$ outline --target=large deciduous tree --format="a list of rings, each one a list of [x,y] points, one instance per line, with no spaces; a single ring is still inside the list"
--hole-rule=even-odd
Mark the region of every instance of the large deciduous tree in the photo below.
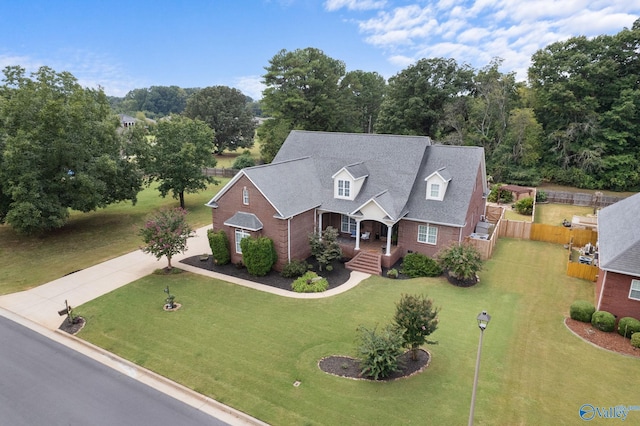
[[[239,148],[252,148],[256,125],[251,108],[246,96],[236,89],[225,86],[214,86],[205,88],[195,93],[188,99],[184,114],[190,118],[200,120],[208,124],[215,133],[213,146],[216,153],[221,153],[225,150],[235,151]]]
[[[444,118],[445,106],[455,97],[469,93],[473,87],[473,69],[466,65],[459,66],[454,59],[434,58],[430,59],[422,59],[389,79],[386,94],[382,103],[375,130],[380,133],[419,135],[429,136],[435,139],[440,139]]]
[[[34,233],[62,227],[67,221],[70,209],[86,212],[123,200],[135,201],[142,184],[142,177],[135,164],[126,157],[129,149],[117,132],[119,121],[112,112],[106,96],[101,90],[88,89],[80,86],[74,76],[67,72],[58,73],[47,67],[42,67],[27,78],[24,68],[13,66],[4,69],[3,83],[0,87],[0,221],[6,221],[16,230],[26,233]]]
[[[382,76],[375,72],[368,72],[358,70],[347,73],[340,83],[340,90],[342,94],[343,102],[347,108],[344,115],[345,119],[345,128],[341,130],[361,133],[372,133],[377,121],[377,119],[384,96],[386,85],[386,81]]]
[[[215,166],[216,162],[212,154],[213,140],[213,132],[206,123],[179,116],[174,116],[159,122],[154,132],[155,140],[143,142],[139,147],[137,159],[149,180],[159,182],[158,190],[164,198],[171,191],[173,197],[179,199],[181,208],[185,208],[184,193],[192,193],[206,189],[207,185],[217,181],[203,173],[203,168]]]
[[[535,53],[529,71],[529,82],[535,95],[534,108],[538,119],[545,129],[546,136],[542,150],[545,154],[543,160],[547,165],[547,177],[562,183],[589,188],[628,189],[640,186],[640,138],[637,125],[640,114],[640,90],[637,85],[640,72],[640,20],[636,20],[631,29],[623,29],[619,34],[599,36],[591,39],[582,36],[551,44]]]
[[[341,61],[331,58],[318,49],[314,48],[306,48],[289,52],[283,49],[279,52],[269,61],[270,65],[264,69],[268,72],[263,76],[266,88],[263,92],[262,105],[266,112],[276,118],[287,120],[295,128],[318,131],[334,131],[341,130],[344,122],[343,106],[339,89],[339,84],[345,73],[345,64]]]

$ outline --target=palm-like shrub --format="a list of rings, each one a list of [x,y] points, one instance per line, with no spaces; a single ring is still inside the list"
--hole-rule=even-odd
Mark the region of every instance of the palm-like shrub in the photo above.
[[[378,333],[377,328],[371,329],[361,326],[357,329],[360,333],[360,348],[359,346],[361,374],[368,377],[375,379],[383,378],[398,370],[400,366],[398,358],[402,353],[403,341],[403,330],[394,325],[388,325]]]

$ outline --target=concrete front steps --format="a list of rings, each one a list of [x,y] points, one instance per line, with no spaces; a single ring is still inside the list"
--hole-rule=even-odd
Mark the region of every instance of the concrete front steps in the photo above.
[[[367,251],[360,251],[356,256],[349,261],[345,263],[345,268],[352,270],[366,273],[374,275],[382,275],[381,259],[381,255],[373,252]]]

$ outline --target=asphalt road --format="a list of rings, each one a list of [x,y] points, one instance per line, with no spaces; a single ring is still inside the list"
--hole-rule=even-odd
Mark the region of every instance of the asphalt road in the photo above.
[[[58,425],[89,425],[93,426],[134,425],[169,425],[173,426],[210,425],[224,425],[228,424],[154,389],[6,318],[0,316],[0,424],[21,426]]]

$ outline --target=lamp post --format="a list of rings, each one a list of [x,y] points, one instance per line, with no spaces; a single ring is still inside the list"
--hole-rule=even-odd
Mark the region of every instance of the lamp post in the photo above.
[[[486,311],[482,311],[477,318],[478,326],[480,330],[480,334],[479,343],[476,362],[474,379],[472,395],[470,411],[468,425],[471,426],[473,425],[474,412],[475,405],[476,391],[481,355],[483,337],[483,333],[487,326],[491,318],[491,317]]]

